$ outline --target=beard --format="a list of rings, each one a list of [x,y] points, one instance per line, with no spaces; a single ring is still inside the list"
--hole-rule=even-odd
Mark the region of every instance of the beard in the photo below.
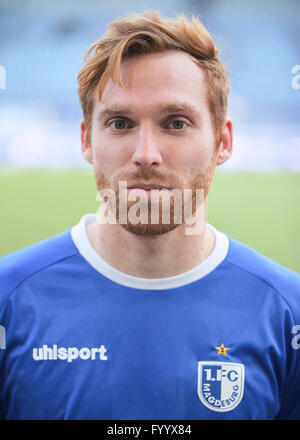
[[[112,218],[116,219],[116,223],[123,227],[127,231],[136,235],[149,236],[157,236],[171,231],[187,221],[187,210],[189,217],[194,217],[198,209],[207,197],[214,173],[216,165],[216,150],[214,153],[208,166],[205,170],[195,176],[190,182],[186,183],[176,176],[164,176],[160,173],[152,168],[146,167],[141,168],[137,172],[129,174],[119,174],[116,178],[110,179],[102,172],[101,165],[94,162],[93,168],[94,176],[97,188],[100,193],[104,190],[112,190],[115,197],[113,204],[110,198],[104,202]],[[141,198],[137,201],[128,200],[128,194],[120,190],[119,181],[125,181],[128,187],[138,186],[142,184],[148,184],[159,185],[165,188],[171,188],[171,193],[167,190],[155,190],[153,195],[153,190],[150,198],[143,199]],[[163,205],[164,194],[170,202]]]

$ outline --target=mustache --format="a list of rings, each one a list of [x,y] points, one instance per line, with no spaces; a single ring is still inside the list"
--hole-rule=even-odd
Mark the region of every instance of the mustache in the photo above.
[[[173,176],[165,176],[159,172],[153,169],[149,168],[142,168],[135,172],[127,174],[123,176],[121,174],[118,178],[118,181],[122,180],[127,181],[130,185],[134,184],[149,183],[157,185],[166,186],[175,188],[176,187],[180,187],[182,183],[177,177]]]

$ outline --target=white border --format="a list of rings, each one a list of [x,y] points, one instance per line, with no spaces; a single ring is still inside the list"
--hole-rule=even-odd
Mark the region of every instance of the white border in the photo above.
[[[206,259],[193,269],[175,276],[163,278],[142,278],[131,276],[120,271],[111,266],[101,258],[92,246],[88,238],[86,230],[86,226],[96,220],[96,214],[85,214],[78,224],[71,229],[71,236],[74,243],[82,257],[96,270],[103,275],[113,281],[124,286],[144,290],[162,290],[180,287],[198,280],[209,274],[225,259],[228,252],[229,244],[228,237],[223,233],[216,230],[212,225],[206,225],[215,233],[215,246],[212,252]]]

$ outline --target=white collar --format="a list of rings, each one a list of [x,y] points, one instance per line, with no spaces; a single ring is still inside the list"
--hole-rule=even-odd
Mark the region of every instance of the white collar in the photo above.
[[[97,271],[106,277],[115,282],[124,286],[144,290],[161,290],[180,287],[198,280],[212,272],[225,258],[227,254],[229,246],[229,242],[228,238],[224,233],[217,230],[212,226],[208,224],[206,225],[215,233],[215,246],[211,254],[197,266],[190,270],[175,276],[163,278],[142,278],[129,275],[118,270],[111,266],[101,258],[92,246],[87,235],[86,226],[96,220],[96,214],[85,214],[78,224],[72,227],[71,232],[72,239],[79,252],[86,261]]]

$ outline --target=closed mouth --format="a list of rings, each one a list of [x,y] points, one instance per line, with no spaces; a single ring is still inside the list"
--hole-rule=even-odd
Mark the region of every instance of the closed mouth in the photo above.
[[[128,189],[141,189],[146,191],[155,190],[159,190],[166,189],[168,190],[172,188],[161,186],[162,185],[148,184],[139,184],[137,185],[133,185],[128,187]]]

